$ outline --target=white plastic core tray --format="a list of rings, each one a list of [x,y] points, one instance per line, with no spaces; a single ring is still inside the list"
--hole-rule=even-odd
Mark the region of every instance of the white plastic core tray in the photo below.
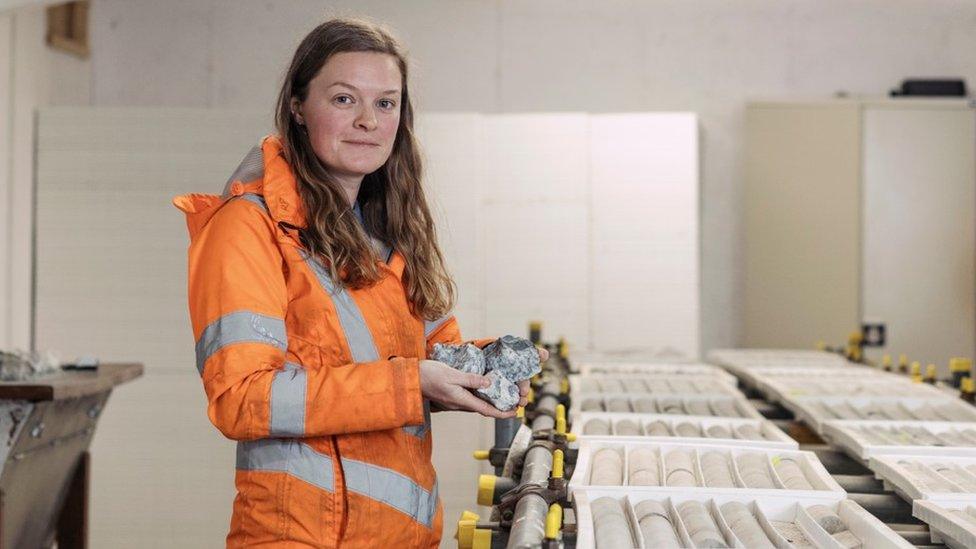
[[[835,481],[812,452],[793,450],[765,449],[733,446],[716,446],[669,443],[622,443],[598,441],[582,441],[580,445],[576,463],[569,484],[570,498],[579,491],[593,489],[631,493],[643,492],[688,493],[712,494],[746,492],[754,496],[791,494],[795,496],[820,501],[837,501],[846,497],[846,493]],[[632,451],[639,448],[651,448],[656,451],[658,459],[658,475],[662,483],[666,482],[667,476],[666,456],[676,450],[689,451],[692,455],[696,486],[629,486],[629,458]],[[621,452],[623,457],[622,486],[590,485],[593,462],[596,453],[603,448],[611,448]],[[766,455],[767,471],[778,488],[768,489],[748,488],[743,480],[736,461],[740,455],[757,453]],[[721,452],[728,460],[736,488],[706,486],[699,457],[706,452]],[[795,490],[786,488],[773,464],[784,458],[794,459],[809,483],[813,486],[814,490]]]
[[[823,422],[823,437],[832,444],[839,447],[852,457],[864,461],[871,457],[883,455],[918,455],[976,457],[976,423],[952,422],[917,421],[830,420]]]
[[[867,367],[853,364],[844,367],[819,365],[811,366],[790,367],[778,366],[760,366],[743,369],[735,372],[745,383],[756,388],[764,394],[770,392],[770,388],[766,384],[780,380],[792,380],[797,379],[830,381],[843,380],[879,380],[898,379],[893,374],[887,373]]]
[[[950,505],[976,504],[976,458],[917,456],[878,456],[870,459],[868,466],[883,483],[886,488],[894,491],[909,501],[924,499]]]
[[[913,516],[929,525],[931,539],[933,544],[943,543],[953,549],[970,549],[976,546],[976,507],[968,504],[944,505],[929,500],[916,500],[913,504]]]
[[[829,420],[860,420],[931,421],[976,422],[976,408],[957,399],[945,398],[925,399],[868,397],[808,397],[787,399],[782,402],[783,406],[792,412],[798,419],[803,421],[819,434],[823,434],[823,423]]]
[[[758,419],[669,415],[665,414],[646,414],[595,412],[582,412],[575,419],[571,431],[576,434],[578,440],[609,440],[619,442],[670,442],[687,444],[736,446],[775,449],[798,449],[798,443],[767,420]],[[707,429],[714,426],[724,427],[735,437],[736,428],[749,424],[756,428],[764,439],[724,438],[711,437],[707,433]],[[590,435],[583,433],[588,421],[595,420],[605,420],[610,425],[613,435]],[[628,420],[637,424],[644,434],[636,436],[616,435],[616,427],[619,421]],[[655,436],[647,435],[646,426],[659,420],[667,425],[672,436]],[[675,427],[683,423],[691,423],[702,436],[698,437],[681,436],[676,433]]]
[[[788,496],[756,496],[752,494],[717,494],[713,496],[702,494],[663,494],[635,493],[625,494],[595,490],[578,494],[574,502],[577,521],[577,549],[594,549],[596,545],[591,503],[602,497],[611,497],[622,505],[635,548],[654,549],[645,544],[640,532],[634,507],[643,501],[652,500],[660,502],[668,512],[670,520],[683,547],[695,547],[676,507],[687,501],[699,501],[708,509],[729,547],[741,548],[746,546],[733,533],[720,509],[726,502],[737,501],[747,506],[759,523],[767,537],[779,548],[792,547],[770,522],[791,522],[800,529],[804,537],[817,548],[830,549],[843,549],[842,545],[823,529],[807,511],[810,506],[825,503]],[[865,548],[880,549],[915,549],[912,545],[871,514],[852,501],[844,499],[827,504]]]
[[[577,399],[604,394],[663,395],[723,395],[742,396],[736,385],[723,378],[704,375],[685,375],[677,376],[666,374],[645,375],[631,374],[616,374],[610,375],[596,374],[584,376],[570,375],[569,379],[572,397]]]
[[[578,365],[579,373],[586,376],[603,375],[624,375],[628,374],[641,375],[698,376],[709,376],[719,378],[734,385],[737,381],[735,377],[719,367],[710,364],[700,363],[660,362],[635,362],[585,361]]]
[[[677,416],[688,415],[763,419],[763,417],[744,397],[727,395],[690,395],[686,396],[674,395],[660,396],[620,393],[616,394],[600,394],[587,397],[574,397],[570,411],[571,416],[574,420],[581,412],[594,412],[607,411],[621,413],[660,413],[672,404],[680,403],[680,413],[668,414]],[[594,409],[582,409],[593,405],[599,405]]]
[[[763,376],[757,383],[758,388],[772,400],[779,402],[792,398],[841,396],[846,397],[889,397],[912,398],[946,398],[946,394],[928,384],[914,383],[903,376],[828,377],[824,379],[802,374],[790,376]]]

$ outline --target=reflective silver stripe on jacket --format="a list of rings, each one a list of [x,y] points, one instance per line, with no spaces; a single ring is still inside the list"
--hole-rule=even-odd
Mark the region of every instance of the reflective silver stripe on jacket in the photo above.
[[[424,325],[425,325],[424,333],[426,338],[428,338],[439,328],[454,316],[450,313],[440,318],[432,321],[425,321]]]
[[[303,436],[305,431],[306,394],[307,388],[307,372],[300,365],[289,362],[284,364],[284,369],[276,372],[272,381],[270,399],[270,426],[269,430],[271,436]]]
[[[305,253],[305,261],[315,275],[323,289],[330,297],[335,307],[354,362],[371,362],[379,360],[379,355],[371,334],[362,314],[352,297],[342,286],[333,281],[328,271],[318,259]]]
[[[436,478],[431,491],[427,491],[408,477],[392,470],[364,462],[342,457],[341,462],[347,489],[351,491],[392,507],[409,516],[419,523],[431,529],[437,505],[438,488]]]
[[[273,346],[283,351],[287,349],[287,338],[284,320],[251,311],[244,310],[229,313],[219,318],[206,327],[195,345],[196,357],[198,372],[202,375],[206,361],[216,352],[228,345],[247,342],[261,343]]]
[[[237,443],[237,470],[246,471],[283,472],[327,491],[334,491],[334,475],[332,458],[313,449],[309,446],[295,439],[278,439],[271,438],[251,441],[245,441]]]

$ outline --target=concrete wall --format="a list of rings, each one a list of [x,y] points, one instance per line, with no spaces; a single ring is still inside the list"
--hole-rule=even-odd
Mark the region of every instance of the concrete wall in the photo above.
[[[270,109],[277,86],[295,45],[307,30],[330,15],[364,15],[390,24],[411,49],[420,108],[438,111],[523,112],[550,111],[695,111],[702,124],[702,273],[703,349],[735,344],[739,335],[740,239],[744,102],[752,97],[828,95],[840,90],[861,94],[884,94],[906,76],[958,75],[976,80],[976,3],[959,0],[800,0],[796,1],[630,0],[585,1],[547,0],[365,0],[276,2],[249,0],[96,0],[93,9],[94,71],[93,102],[99,105],[164,105]],[[818,334],[815,339],[842,338],[847,334]]]
[[[6,10],[7,5],[0,5],[0,348],[30,348],[31,288],[31,239],[34,167],[33,154],[35,108],[48,105],[86,105],[91,101],[91,62],[49,48],[45,43],[45,6],[38,4]]]

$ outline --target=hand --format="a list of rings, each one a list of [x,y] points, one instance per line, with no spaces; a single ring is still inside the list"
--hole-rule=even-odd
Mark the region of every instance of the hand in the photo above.
[[[527,397],[530,386],[530,380],[524,380],[517,383],[520,395],[520,400],[518,406],[522,407],[526,406],[528,402]],[[540,362],[544,362],[549,359],[549,354],[547,350],[540,347],[536,347],[540,358]]]
[[[461,372],[441,362],[430,360],[420,360],[420,383],[423,396],[444,409],[451,410],[471,411],[479,413],[487,417],[502,419],[515,417],[515,410],[504,412],[472,394],[469,389],[485,388],[490,386],[490,380],[486,377],[478,374]]]
[[[546,362],[550,356],[548,351],[545,348],[537,347],[540,359],[540,362]]]

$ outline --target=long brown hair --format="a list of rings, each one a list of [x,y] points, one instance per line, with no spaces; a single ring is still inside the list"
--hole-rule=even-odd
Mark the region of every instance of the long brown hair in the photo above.
[[[295,174],[307,221],[300,234],[303,245],[329,268],[333,278],[352,288],[366,287],[378,281],[381,275],[368,235],[380,239],[400,252],[406,260],[404,283],[414,314],[427,319],[435,319],[449,312],[455,301],[454,284],[445,267],[442,253],[437,243],[435,227],[421,184],[422,163],[413,129],[413,110],[408,91],[407,61],[400,46],[388,31],[370,23],[347,19],[333,19],[318,26],[307,35],[297,48],[279,94],[276,115],[276,127],[282,141],[285,156]],[[363,177],[358,197],[364,220],[362,226],[351,211],[344,192],[315,154],[307,132],[294,120],[291,110],[292,99],[306,100],[309,84],[332,55],[344,52],[377,52],[393,56],[398,64],[402,80],[399,125],[390,157],[380,169]]]

